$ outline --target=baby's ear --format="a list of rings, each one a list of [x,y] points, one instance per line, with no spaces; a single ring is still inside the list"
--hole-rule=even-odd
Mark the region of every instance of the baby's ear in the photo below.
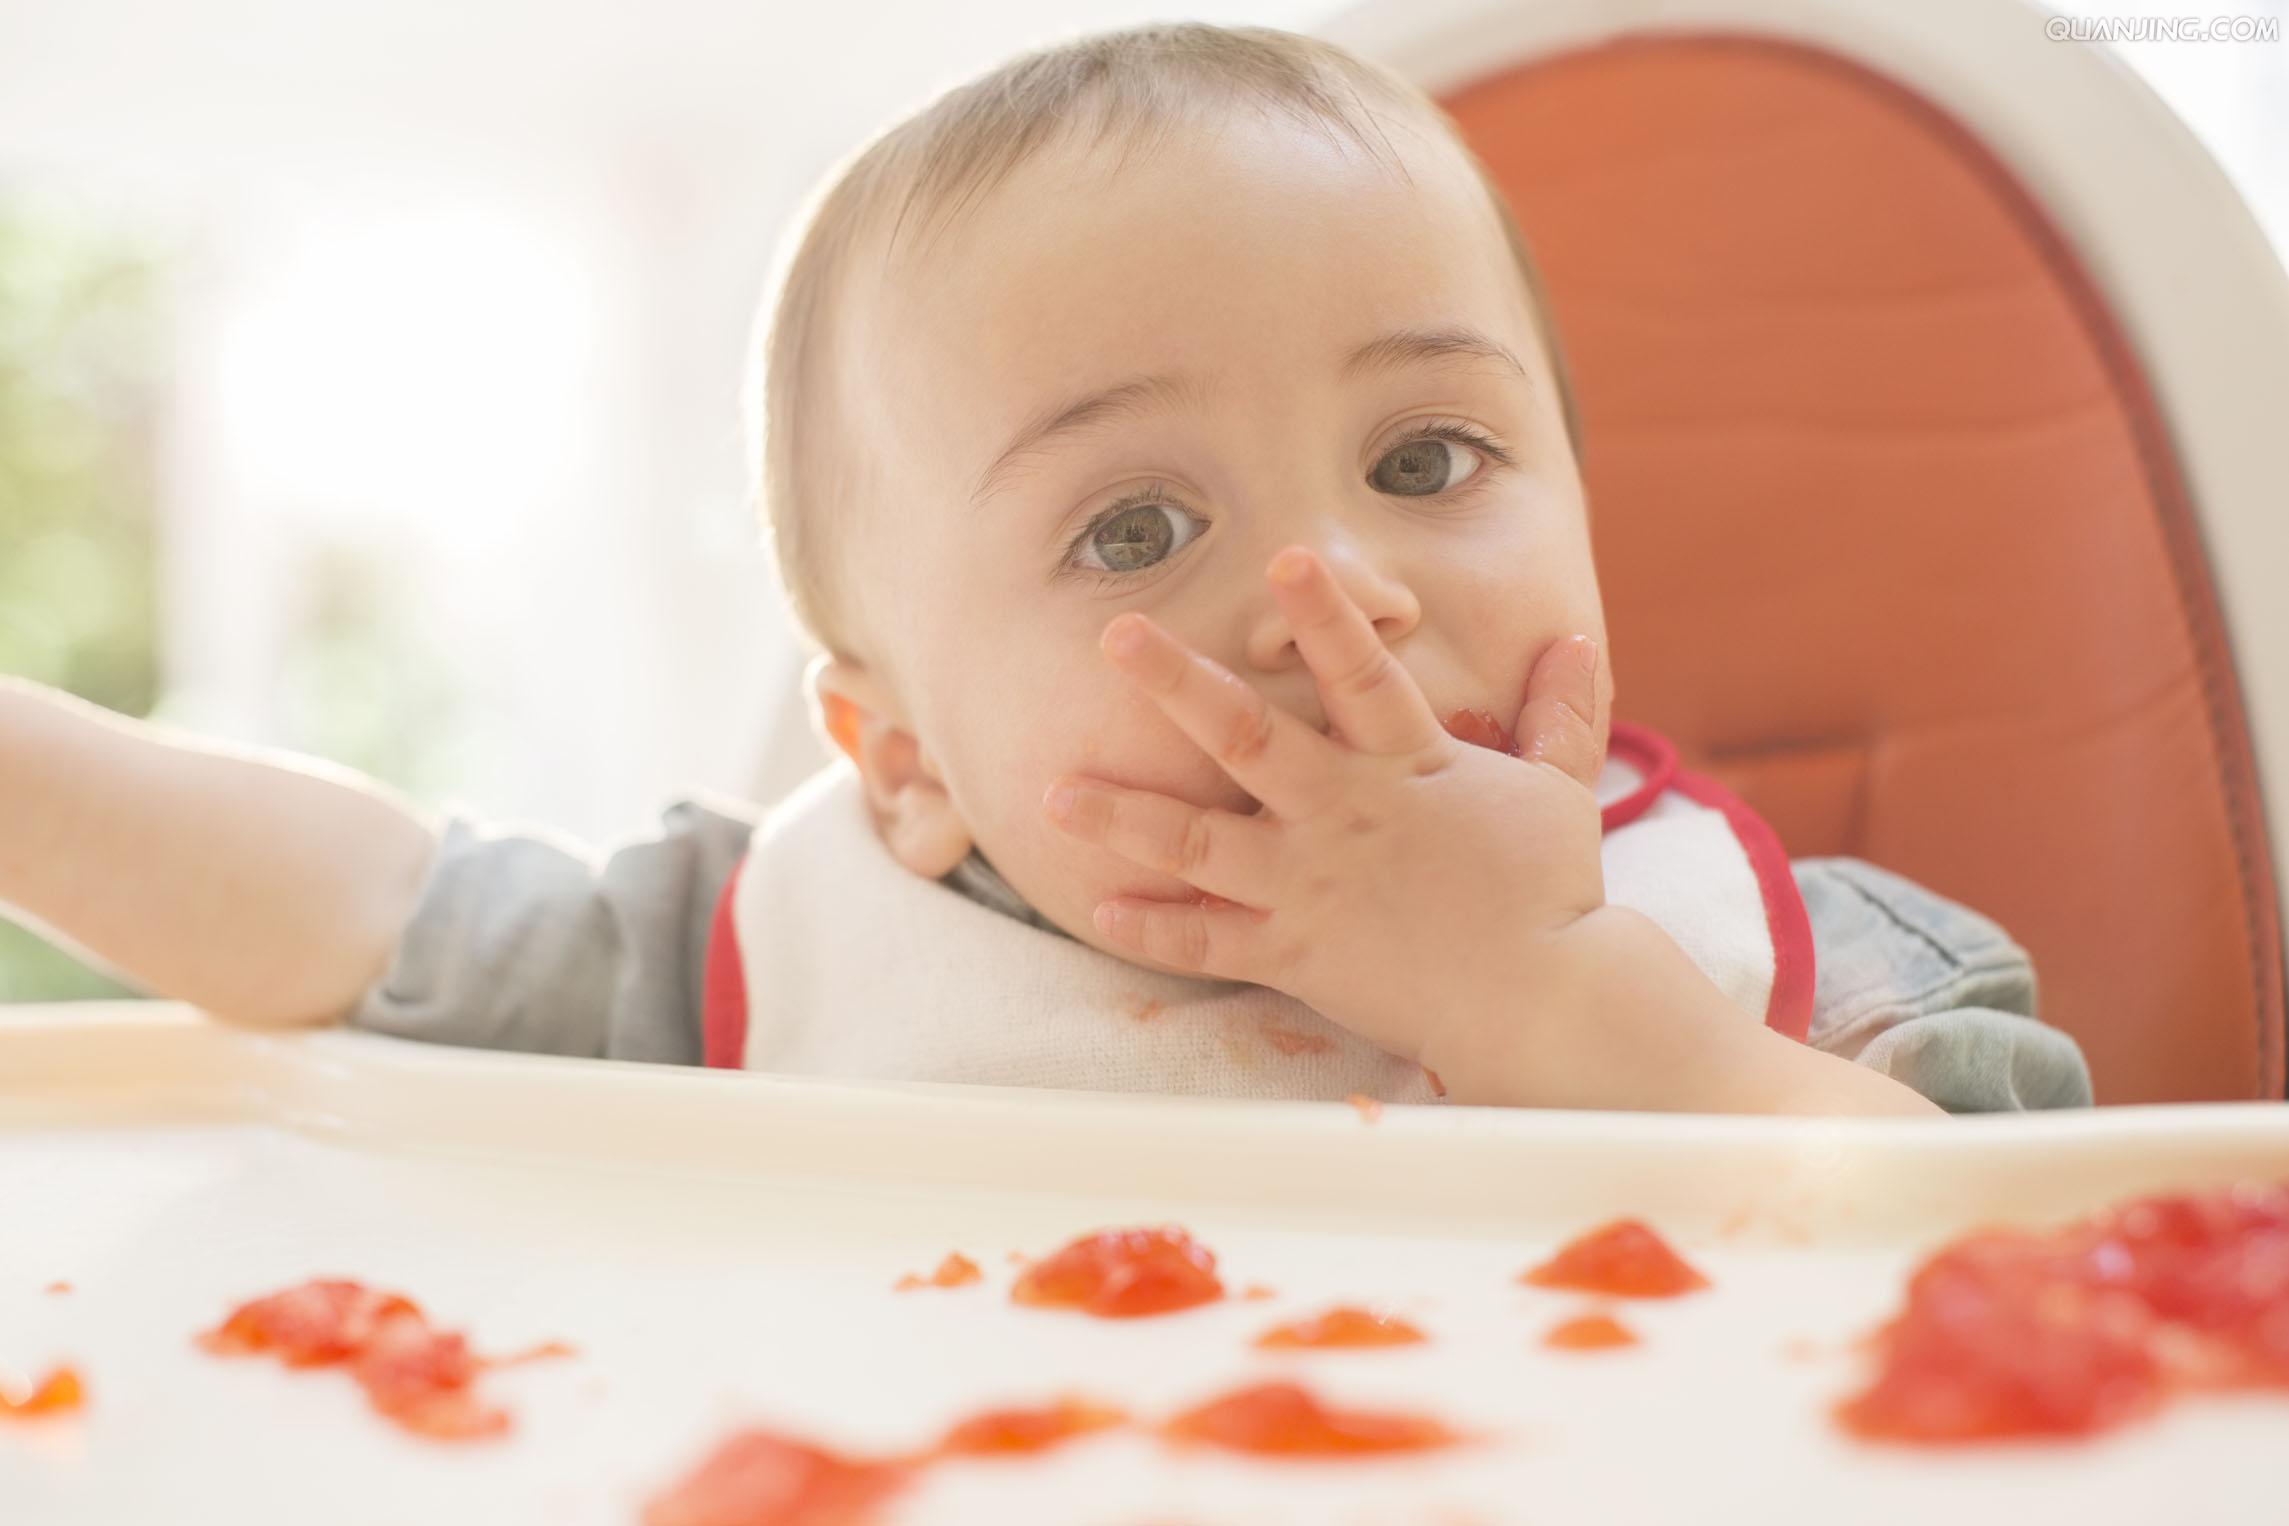
[[[903,720],[890,694],[871,671],[847,659],[821,655],[813,660],[805,676],[815,716],[831,743],[852,762],[860,778],[877,831],[896,859],[914,873],[936,880],[951,871],[969,853],[973,840],[927,753]]]

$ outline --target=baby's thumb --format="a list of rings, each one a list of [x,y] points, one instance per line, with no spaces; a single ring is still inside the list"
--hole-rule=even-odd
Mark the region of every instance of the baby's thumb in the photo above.
[[[1596,678],[1597,642],[1588,636],[1576,636],[1553,643],[1537,661],[1529,677],[1527,702],[1517,724],[1520,757],[1551,764],[1593,790],[1601,764],[1598,747]]]

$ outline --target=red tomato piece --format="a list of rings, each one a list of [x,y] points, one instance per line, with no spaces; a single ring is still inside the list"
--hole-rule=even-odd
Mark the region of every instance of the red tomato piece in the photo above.
[[[1099,1317],[1122,1318],[1167,1313],[1220,1299],[1225,1291],[1215,1272],[1215,1256],[1177,1227],[1106,1230],[1076,1240],[1026,1270],[1012,1287],[1013,1302],[1036,1306],[1073,1308]]]
[[[1236,1390],[1175,1417],[1161,1429],[1166,1438],[1261,1455],[1335,1457],[1425,1450],[1447,1446],[1463,1438],[1434,1419],[1399,1413],[1341,1410],[1325,1406],[1300,1386],[1290,1383],[1268,1383]]]
[[[1638,1344],[1639,1338],[1631,1330],[1605,1314],[1586,1314],[1567,1319],[1552,1327],[1543,1337],[1543,1344],[1553,1348],[1569,1350],[1589,1350],[1608,1349]]]
[[[646,1505],[641,1526],[862,1526],[882,1503],[907,1483],[910,1471],[897,1464],[845,1458],[812,1445],[763,1430],[745,1430],[726,1439],[690,1475]]]
[[[917,1274],[907,1274],[901,1277],[895,1285],[896,1291],[907,1291],[928,1287],[951,1288],[962,1286],[982,1280],[982,1272],[976,1263],[959,1253],[949,1253],[928,1278]]]
[[[1037,1452],[1076,1438],[1125,1424],[1128,1418],[1121,1410],[1069,1397],[1047,1407],[1003,1409],[983,1412],[958,1423],[946,1433],[937,1450],[941,1455],[970,1456]]]
[[[1642,1222],[1632,1219],[1614,1222],[1573,1240],[1547,1261],[1521,1275],[1521,1281],[1535,1286],[1570,1289],[1616,1296],[1656,1298],[1677,1296],[1709,1287],[1709,1281],[1682,1258],[1655,1232]]]
[[[61,1364],[54,1368],[26,1394],[19,1398],[0,1390],[0,1419],[29,1419],[57,1415],[80,1410],[85,1405],[85,1388],[75,1368]]]
[[[1277,1349],[1344,1347],[1377,1347],[1422,1343],[1427,1338],[1419,1328],[1404,1319],[1350,1306],[1340,1306],[1314,1317],[1274,1327],[1257,1338],[1254,1344],[1260,1348]]]
[[[420,1318],[418,1306],[398,1295],[378,1292],[346,1279],[315,1280],[241,1305],[215,1330],[200,1336],[201,1345],[218,1354],[274,1353],[289,1366],[313,1366],[339,1362],[358,1352],[384,1320],[408,1313]]]

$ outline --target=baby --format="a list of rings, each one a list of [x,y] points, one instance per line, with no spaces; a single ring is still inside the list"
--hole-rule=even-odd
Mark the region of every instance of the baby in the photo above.
[[[1786,859],[1764,825],[1645,730],[1619,725],[1565,375],[1524,242],[1437,107],[1405,84],[1324,44],[1273,32],[1178,25],[1100,36],[1019,59],[943,98],[865,148],[820,198],[785,272],[763,354],[761,475],[785,592],[811,643],[814,713],[843,757],[757,828],[736,811],[680,804],[659,836],[600,859],[541,835],[433,825],[370,784],[164,737],[20,685],[0,691],[0,898],[150,988],[250,1024],[334,1022],[458,1044],[811,1073],[1230,1094],[1739,1111],[1902,1113],[2088,1102],[2088,1077],[2072,1041],[2035,1020],[2028,959],[1992,922],[1865,863]]]

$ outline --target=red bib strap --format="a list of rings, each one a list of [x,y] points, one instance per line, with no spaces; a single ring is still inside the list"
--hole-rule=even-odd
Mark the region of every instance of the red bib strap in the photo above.
[[[713,915],[706,954],[702,1012],[703,1062],[707,1067],[743,1069],[748,1020],[746,981],[734,916],[734,899],[747,859],[743,855],[721,892]]]

